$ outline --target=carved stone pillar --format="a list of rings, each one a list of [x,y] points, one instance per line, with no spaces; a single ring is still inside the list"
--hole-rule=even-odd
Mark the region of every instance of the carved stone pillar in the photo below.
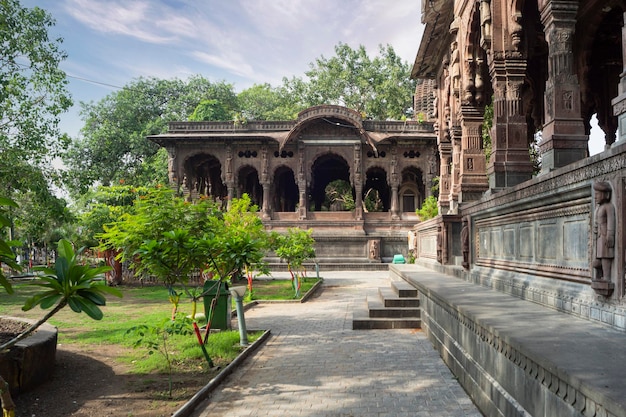
[[[447,213],[450,207],[449,197],[451,186],[451,169],[452,147],[451,142],[439,142],[440,161],[439,204],[439,214]]]
[[[269,181],[265,181],[261,183],[263,190],[263,200],[262,204],[261,213],[262,219],[267,220],[271,219],[270,208],[269,202],[271,197],[270,196],[270,192],[271,186]]]
[[[612,100],[613,110],[613,115],[618,118],[618,123],[617,142],[623,143],[626,139],[626,25],[622,27],[622,51],[623,67],[622,72],[620,75],[620,81],[618,89],[618,96]],[[626,11],[623,18],[626,23]]]
[[[392,191],[391,195],[390,210],[392,219],[396,220],[400,218],[399,213],[399,197],[398,193],[399,187],[399,177],[397,171],[398,170],[397,151],[394,144],[394,146],[391,151],[392,155],[391,160],[390,174],[391,180],[390,179],[391,191]]]
[[[354,174],[352,179],[355,192],[355,220],[363,220],[363,206],[362,195],[363,191],[362,174],[362,161],[361,163],[362,148],[361,143],[354,144],[354,166],[353,170]]]
[[[493,109],[493,121],[490,133],[492,146],[491,158],[488,163],[487,171],[489,184],[489,188],[496,190],[502,188],[514,186],[531,178],[533,169],[529,154],[528,133],[528,128],[522,106],[521,88],[523,83],[523,74],[525,66],[520,60],[509,59],[507,62],[508,70],[514,74],[499,74],[495,77]]]
[[[483,112],[473,106],[466,105],[461,108],[461,124],[462,132],[461,147],[459,157],[459,186],[458,199],[459,203],[480,199],[483,193],[488,189],[488,185],[486,173],[486,162],[482,144],[481,128],[483,121]]]
[[[448,197],[449,208],[446,214],[453,214],[458,212],[459,194],[461,192],[460,181],[461,150],[462,136],[461,127],[456,125],[450,129],[451,135],[451,160],[449,166],[449,173],[450,183]]]
[[[298,176],[297,180],[299,193],[298,216],[300,220],[306,219],[307,215],[307,207],[306,194],[307,184],[306,180],[305,171],[304,148],[300,147],[298,151]]]
[[[578,8],[578,1],[553,0],[544,3],[541,12],[541,19],[544,26],[549,48],[548,59],[548,79],[546,83],[545,100],[545,119],[540,147],[542,154],[542,172],[548,172],[553,169],[561,167],[586,157],[588,152],[588,137],[585,133],[584,123],[581,114],[580,86],[573,65],[574,55],[572,46]]]
[[[226,151],[225,172],[224,178],[227,189],[227,209],[231,208],[232,201],[235,197],[235,185],[236,187],[233,171],[233,154],[232,147],[228,146]]]

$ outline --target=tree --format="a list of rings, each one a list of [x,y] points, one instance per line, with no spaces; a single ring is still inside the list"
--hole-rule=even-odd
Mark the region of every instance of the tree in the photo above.
[[[312,228],[306,231],[298,228],[290,228],[286,234],[275,234],[273,237],[273,245],[275,253],[282,259],[286,261],[288,265],[288,269],[292,278],[292,286],[294,290],[294,297],[296,298],[300,296],[301,279],[302,275],[301,271],[304,261],[315,258],[314,244],[315,242],[312,236]]]
[[[309,82],[296,79],[282,81],[294,96],[304,95],[303,101],[307,106],[326,104],[342,105],[360,112],[367,118],[382,120],[389,119],[401,120],[411,114],[413,93],[415,89],[415,81],[410,79],[410,67],[408,63],[403,63],[390,45],[378,47],[380,56],[371,59],[362,45],[355,49],[340,42],[335,48],[335,56],[330,58],[320,57],[310,64],[311,69],[305,73]]]
[[[60,48],[63,39],[51,39],[47,31],[55,24],[50,15],[38,7],[30,9],[22,7],[17,0],[0,1],[0,41],[2,48],[0,59],[0,193],[20,202],[23,208],[21,212],[17,209],[6,215],[12,221],[10,234],[14,234],[13,222],[20,221],[24,225],[48,223],[43,227],[50,231],[50,216],[63,205],[61,201],[52,197],[51,187],[56,177],[56,171],[51,166],[50,161],[61,153],[68,143],[68,138],[61,134],[58,126],[60,114],[67,110],[72,104],[67,88],[66,74],[58,67],[67,56]],[[19,214],[29,214],[30,218],[15,219]],[[38,212],[24,211],[27,207],[36,207]]]
[[[94,184],[111,185],[123,181],[126,185],[149,186],[167,182],[167,152],[148,140],[146,136],[167,132],[169,122],[187,120],[202,100],[214,100],[230,112],[238,110],[236,97],[232,85],[224,82],[213,83],[199,75],[184,81],[178,79],[166,80],[151,78],[140,78],[130,83],[120,90],[110,94],[98,103],[81,103],[81,114],[85,124],[82,130],[82,138],[78,138],[73,141],[69,150],[64,156],[64,160],[69,169],[65,177],[66,183],[72,193],[81,194]]]
[[[201,101],[195,109],[189,118],[190,121],[218,121],[231,120],[234,116],[225,105],[215,99],[207,99]]]
[[[425,199],[420,209],[416,210],[416,213],[420,220],[423,221],[436,217],[438,214],[438,204],[437,200],[434,196],[430,196]]]
[[[290,94],[290,90],[284,86],[276,88],[266,83],[264,84],[256,84],[249,88],[239,93],[237,97],[243,117],[248,120],[292,120],[296,118],[299,111],[305,108],[304,104],[299,102],[299,95],[295,94]],[[287,79],[283,82],[288,83]]]

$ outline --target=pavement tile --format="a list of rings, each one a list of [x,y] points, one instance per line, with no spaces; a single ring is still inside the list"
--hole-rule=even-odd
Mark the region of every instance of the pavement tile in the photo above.
[[[247,311],[245,317],[248,329],[271,329],[272,337],[219,387],[194,413],[192,417],[287,416],[382,417],[390,416],[433,417],[478,417],[482,415],[473,404],[421,331],[403,329],[352,331],[352,306],[365,302],[366,294],[373,289],[390,286],[387,271],[330,271],[321,273],[325,280],[321,292],[306,303],[273,304],[261,304]]]

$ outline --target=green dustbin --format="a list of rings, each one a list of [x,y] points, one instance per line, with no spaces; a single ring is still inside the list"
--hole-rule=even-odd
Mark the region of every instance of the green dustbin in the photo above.
[[[402,264],[406,263],[404,258],[402,254],[395,254],[392,262],[394,264]]]
[[[218,329],[225,330],[231,328],[230,324],[231,314],[230,292],[227,283],[221,283],[219,294],[217,294],[218,288],[218,281],[205,281],[203,289],[205,293],[204,300],[204,309],[207,319],[210,317],[212,300],[217,296],[215,307],[211,324],[211,329]]]

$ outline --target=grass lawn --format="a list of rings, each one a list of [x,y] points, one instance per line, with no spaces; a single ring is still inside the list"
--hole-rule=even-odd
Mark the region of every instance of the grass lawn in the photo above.
[[[161,329],[170,322],[172,307],[168,300],[168,291],[164,286],[157,285],[144,287],[126,286],[119,287],[123,293],[123,298],[107,297],[107,305],[103,307],[104,318],[98,322],[83,314],[74,313],[68,306],[48,321],[59,329],[59,344],[78,344],[94,346],[115,344],[128,347],[118,359],[132,365],[132,369],[139,373],[165,371],[166,364],[160,351],[152,349],[154,354],[150,354],[146,344],[155,342],[162,345],[162,338],[150,334],[150,330]],[[200,346],[194,334],[183,335],[169,334],[167,340],[168,349],[179,367],[196,367],[206,362]],[[26,300],[40,289],[25,283],[14,284],[15,294],[0,293],[0,315],[38,319],[48,312],[37,307],[27,312],[20,310]],[[216,365],[223,366],[231,362],[240,352],[239,335],[235,325],[235,330],[210,334],[206,347],[209,355]],[[273,299],[294,300],[291,280],[255,280],[253,284],[254,300],[266,300]],[[191,315],[192,307],[190,299],[182,294],[178,308],[179,316]],[[301,293],[305,294],[318,280],[314,278],[307,278],[302,281]],[[144,331],[144,340],[135,349],[131,349],[141,338],[137,332],[128,331],[139,326],[149,326]],[[247,336],[250,343],[257,339],[262,333],[258,332]],[[196,311],[200,313],[204,311],[203,303],[199,300]]]

